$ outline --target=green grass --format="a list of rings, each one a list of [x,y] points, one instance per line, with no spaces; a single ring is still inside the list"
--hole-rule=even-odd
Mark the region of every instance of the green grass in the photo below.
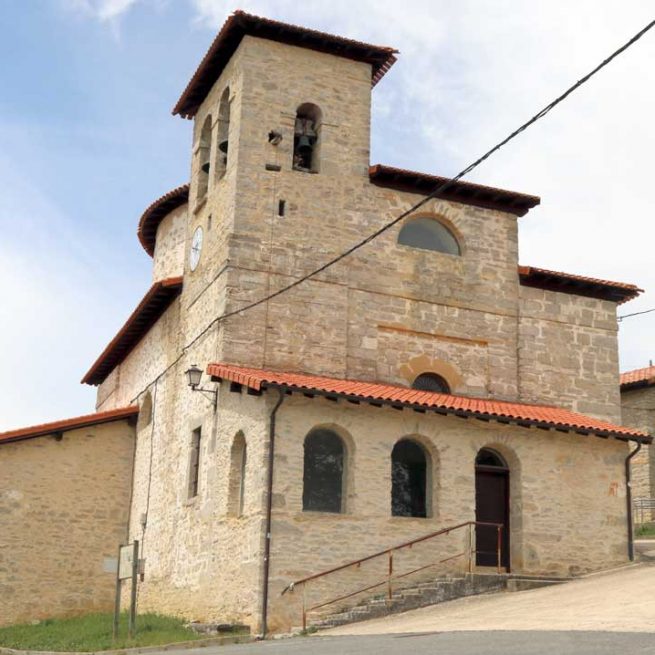
[[[113,613],[87,615],[65,619],[46,619],[37,624],[22,624],[0,628],[0,646],[25,650],[66,651],[92,651],[162,644],[199,639],[201,635],[185,627],[183,619],[154,614],[142,614],[137,616],[136,625],[136,635],[134,639],[127,639],[127,614],[121,614],[119,636],[115,643],[112,640]]]
[[[646,537],[655,537],[655,523],[652,522],[648,523],[644,523],[636,526],[635,533],[635,538]]]

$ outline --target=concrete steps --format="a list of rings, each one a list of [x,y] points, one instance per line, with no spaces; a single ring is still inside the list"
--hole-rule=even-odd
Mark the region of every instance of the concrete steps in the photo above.
[[[383,597],[370,598],[352,607],[335,612],[319,614],[315,613],[308,616],[308,627],[316,629],[325,629],[359,621],[377,618],[468,596],[505,591],[521,591],[566,582],[566,578],[546,578],[534,576],[523,576],[511,574],[472,573],[457,577],[439,578],[395,591],[390,599]]]

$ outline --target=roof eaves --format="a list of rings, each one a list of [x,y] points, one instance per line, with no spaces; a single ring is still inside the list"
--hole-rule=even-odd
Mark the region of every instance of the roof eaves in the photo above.
[[[153,284],[127,320],[90,368],[81,380],[81,384],[97,385],[102,383],[115,367],[122,362],[145,335],[182,291],[183,285],[183,277],[175,277],[162,280]]]
[[[521,285],[530,287],[611,301],[622,304],[639,296],[644,290],[633,284],[612,281],[539,268],[531,266],[519,265],[518,272]]]
[[[576,433],[585,435],[592,434],[602,438],[613,437],[620,440],[630,440],[645,443],[652,443],[652,437],[643,432],[602,422],[602,425],[595,426],[579,424],[569,421],[545,420],[503,413],[500,409],[507,404],[503,401],[490,401],[473,399],[444,394],[444,397],[473,403],[478,409],[470,409],[440,404],[428,405],[404,400],[400,398],[387,398],[369,395],[363,392],[354,394],[338,389],[329,390],[303,384],[265,379],[266,371],[261,371],[262,375],[255,375],[230,365],[210,364],[206,371],[216,381],[223,379],[260,391],[269,388],[280,388],[290,393],[297,391],[309,397],[319,396],[331,399],[342,398],[351,402],[362,402],[378,406],[384,405],[399,408],[407,408],[424,413],[433,412],[444,415],[452,415],[464,418],[474,418],[485,421],[493,421],[527,427]],[[537,406],[521,403],[510,403],[512,407],[522,406],[558,412],[560,408],[545,406]],[[481,411],[489,402],[499,411]],[[398,388],[399,393],[408,394],[413,391]],[[585,416],[569,413],[582,419],[595,420]],[[381,385],[392,389],[394,385]],[[371,382],[371,386],[381,386]],[[359,385],[369,383],[353,383]]]
[[[193,118],[213,84],[218,78],[245,34],[307,48],[369,63],[372,67],[372,85],[376,84],[395,62],[397,49],[365,43],[287,23],[272,20],[236,10],[225,22],[206,53],[173,109],[172,113],[188,119]]]
[[[152,257],[154,253],[157,229],[162,219],[171,212],[181,206],[188,202],[189,190],[189,184],[184,184],[166,193],[152,203],[143,213],[139,221],[137,231],[137,235],[140,242],[145,251]]]
[[[131,406],[112,410],[36,425],[0,433],[0,444],[25,440],[43,436],[54,435],[85,427],[123,420],[135,419],[139,412],[139,406]]]
[[[540,204],[540,198],[536,196],[478,184],[459,180],[435,197],[454,202],[503,211],[519,216],[523,216],[531,209]],[[440,186],[450,181],[450,178],[412,171],[379,164],[369,166],[369,179],[373,185],[412,193],[431,194]]]

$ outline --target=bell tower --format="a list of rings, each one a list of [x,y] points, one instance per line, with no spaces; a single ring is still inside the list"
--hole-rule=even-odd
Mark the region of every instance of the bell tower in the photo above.
[[[185,287],[194,297],[212,285],[211,312],[230,312],[264,296],[307,272],[352,237],[352,200],[370,187],[369,172],[371,88],[395,61],[394,50],[236,12],[226,22],[173,111],[195,121],[187,244],[199,229],[204,231],[203,253],[195,270],[185,269]],[[296,347],[282,342],[270,327],[271,313],[293,314],[295,298],[285,295],[274,307],[267,303],[222,323],[215,359],[253,366],[298,366],[286,358],[273,355]],[[336,372],[331,365],[316,372]]]

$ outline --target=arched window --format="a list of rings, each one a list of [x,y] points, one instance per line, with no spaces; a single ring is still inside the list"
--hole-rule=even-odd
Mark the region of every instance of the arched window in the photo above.
[[[139,431],[147,426],[151,423],[153,410],[152,405],[152,397],[150,392],[147,392],[140,407],[137,422],[137,431]]]
[[[199,201],[206,196],[208,189],[210,166],[210,156],[212,132],[212,118],[209,114],[205,120],[201,132],[197,155],[199,163],[198,168],[198,188],[197,197]]]
[[[247,453],[247,447],[245,437],[241,430],[235,436],[232,444],[230,458],[230,467],[228,497],[228,513],[233,516],[241,516],[244,510],[245,488]]]
[[[494,450],[487,448],[482,448],[477,454],[475,462],[476,466],[484,466],[508,469],[508,466],[502,456]]]
[[[319,107],[310,103],[303,103],[297,110],[295,122],[293,160],[293,170],[317,173],[319,169],[320,140],[322,115]]]
[[[422,373],[416,378],[412,384],[412,389],[449,394],[451,391],[447,381],[440,375],[433,373]]]
[[[428,459],[422,446],[410,439],[403,439],[396,443],[392,452],[392,490],[391,507],[393,516],[418,517],[427,517],[427,499]]]
[[[303,505],[303,511],[317,511],[338,513],[342,511],[344,459],[344,445],[342,439],[333,431],[326,429],[318,429],[313,431],[306,437],[304,445]]]
[[[400,230],[398,238],[398,243],[407,246],[440,252],[453,255],[461,255],[461,250],[459,244],[453,233],[447,227],[437,220],[427,217],[418,217],[407,221]]]
[[[217,180],[223,177],[226,170],[228,158],[229,135],[230,115],[230,103],[229,99],[230,91],[228,86],[221,96],[219,105],[218,124],[218,135],[216,171]]]

